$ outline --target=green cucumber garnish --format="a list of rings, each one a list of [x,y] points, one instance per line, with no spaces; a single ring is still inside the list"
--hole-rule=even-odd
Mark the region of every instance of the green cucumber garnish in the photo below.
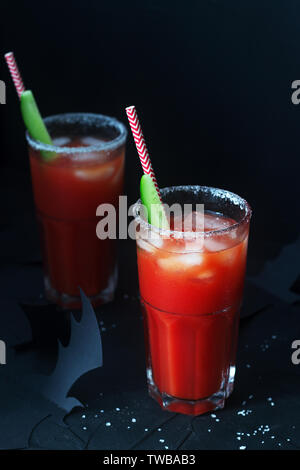
[[[44,144],[53,145],[51,138],[41,116],[32,92],[29,90],[27,90],[22,93],[20,101],[21,107],[21,111],[24,122],[29,134],[31,138]],[[53,159],[57,156],[55,152],[48,151],[42,150],[41,153],[44,160],[48,161]]]
[[[163,229],[169,229],[169,224],[167,218],[165,214],[164,208],[161,202],[155,186],[150,176],[146,175],[143,175],[140,184],[140,188],[141,200],[147,211],[148,221],[153,226]]]

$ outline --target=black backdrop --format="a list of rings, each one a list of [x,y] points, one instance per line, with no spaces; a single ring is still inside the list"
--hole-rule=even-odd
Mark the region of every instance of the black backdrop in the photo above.
[[[22,189],[22,199],[27,198],[29,210],[33,212],[30,184],[22,186],[21,182],[29,180],[29,172],[23,128],[16,95],[3,58],[5,51],[14,51],[26,85],[33,90],[43,116],[69,111],[98,112],[115,116],[126,122],[125,107],[134,104],[137,108],[158,178],[160,187],[176,184],[205,184],[229,189],[245,197],[254,208],[250,249],[250,271],[257,272],[265,259],[274,257],[279,253],[281,245],[295,240],[299,235],[299,173],[300,167],[299,144],[300,107],[291,103],[291,82],[300,78],[300,33],[299,24],[300,6],[298,0],[215,0],[161,1],[157,0],[127,1],[82,0],[41,2],[30,0],[26,2],[1,1],[0,19],[1,51],[0,78],[7,83],[7,104],[0,106],[1,126],[1,181],[11,192],[2,201],[2,224],[14,206],[11,195],[15,186]],[[126,190],[132,203],[138,196],[138,180],[141,170],[130,134],[127,149]]]

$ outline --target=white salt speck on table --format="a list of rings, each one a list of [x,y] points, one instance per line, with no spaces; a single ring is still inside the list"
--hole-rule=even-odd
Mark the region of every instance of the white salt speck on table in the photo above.
[[[109,422],[107,422],[105,423],[107,427],[110,427],[111,425],[111,423]]]
[[[211,415],[212,418],[216,418],[216,415],[215,414],[211,414]]]
[[[251,368],[251,365],[250,364],[246,364],[246,368]]]
[[[83,414],[82,417],[84,420],[86,417],[86,415]]]
[[[81,429],[86,430],[87,430],[87,426],[86,428],[85,426]]]
[[[96,414],[93,416],[96,418],[98,418],[98,415]]]
[[[166,448],[164,449],[169,449],[168,446],[163,446]]]
[[[128,426],[127,425],[127,429],[130,429],[132,427]]]
[[[159,442],[164,443],[166,441],[163,439],[159,439]]]
[[[208,432],[211,432],[211,429],[208,429]]]
[[[253,410],[247,410],[243,409],[245,410],[241,410],[236,413],[239,415],[245,416],[247,415],[253,412],[251,411]]]
[[[252,393],[251,396],[250,394],[248,398],[250,399],[254,398],[253,397]]]
[[[216,418],[218,419],[215,419],[216,422],[220,422],[220,419]]]
[[[163,430],[160,428],[158,428],[157,431],[160,432]]]
[[[241,450],[245,450],[246,448],[246,446],[240,446],[239,449]]]
[[[144,431],[147,432],[148,432],[148,428],[145,428]]]
[[[133,418],[131,419],[132,423],[135,423],[137,421],[135,420],[137,419]]]
[[[118,407],[114,409],[117,411],[120,411],[120,408]]]

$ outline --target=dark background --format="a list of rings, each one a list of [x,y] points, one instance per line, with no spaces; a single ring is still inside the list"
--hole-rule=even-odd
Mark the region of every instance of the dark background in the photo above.
[[[2,2],[0,6],[0,78],[7,84],[7,104],[0,106],[0,300],[1,338],[7,339],[9,357],[6,365],[0,368],[0,448],[163,449],[166,443],[170,449],[237,449],[243,443],[250,449],[300,449],[299,368],[291,363],[291,343],[299,336],[299,295],[287,291],[299,273],[299,188],[300,162],[299,149],[300,107],[291,103],[292,82],[300,78],[300,0],[173,0],[107,1],[95,0]],[[196,418],[164,412],[147,396],[142,329],[139,303],[134,240],[121,241],[119,287],[115,302],[102,306],[97,314],[103,343],[104,365],[84,375],[75,383],[75,396],[88,406],[82,420],[82,409],[72,411],[62,427],[60,402],[41,392],[41,376],[60,363],[64,377],[77,377],[83,355],[78,358],[78,344],[70,351],[71,363],[66,366],[57,351],[57,335],[63,316],[42,300],[43,282],[27,152],[18,100],[3,55],[13,50],[26,86],[33,91],[43,116],[66,112],[94,112],[115,116],[127,125],[125,107],[134,104],[137,109],[160,187],[181,184],[203,184],[229,189],[246,198],[253,208],[246,288],[241,321],[236,389],[215,422],[209,413]],[[137,198],[142,171],[130,131],[127,144],[126,191],[132,204]],[[81,334],[82,343],[94,359],[99,343],[94,325]],[[258,431],[262,422],[271,426],[269,434]],[[49,337],[55,340],[48,352],[43,343]],[[272,262],[265,278],[263,269],[267,260]],[[239,415],[243,408],[251,408],[249,416]],[[245,433],[242,442],[238,440],[237,431]],[[300,276],[296,290],[300,294]],[[165,444],[159,443],[163,432]],[[281,248],[294,242],[286,251]],[[106,420],[114,424],[107,429]]]
[[[127,124],[125,107],[134,104],[137,108],[160,187],[178,184],[203,184],[229,189],[247,198],[254,210],[250,245],[249,270],[253,275],[262,268],[264,260],[278,255],[281,246],[296,239],[299,234],[299,136],[300,108],[291,103],[291,82],[300,78],[299,29],[300,6],[298,0],[278,1],[201,0],[175,1],[144,0],[140,1],[61,1],[41,2],[30,0],[26,2],[1,2],[0,28],[1,40],[0,78],[7,83],[7,104],[0,107],[1,125],[1,158],[2,188],[7,187],[6,197],[2,197],[2,223],[6,223],[17,204],[24,204],[24,212],[33,213],[27,153],[18,102],[3,56],[5,52],[13,49],[26,86],[34,91],[43,116],[71,111],[94,112],[115,116]],[[127,150],[126,191],[132,203],[138,196],[138,181],[141,169],[130,133]],[[17,202],[15,188],[23,193]]]

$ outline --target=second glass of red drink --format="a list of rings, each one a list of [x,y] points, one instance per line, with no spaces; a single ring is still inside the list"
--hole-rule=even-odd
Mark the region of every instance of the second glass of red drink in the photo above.
[[[53,146],[47,145],[32,139],[27,132],[26,136],[29,145],[30,163],[34,196],[41,237],[45,275],[45,286],[47,298],[65,308],[80,308],[79,286],[95,305],[108,301],[113,298],[117,278],[116,241],[111,239],[99,240],[96,234],[96,225],[99,220],[96,216],[96,208],[103,203],[108,203],[118,207],[118,197],[122,194],[123,188],[125,145],[127,132],[125,126],[116,119],[101,115],[78,113],[47,117],[44,121],[53,141]],[[53,158],[47,160],[43,156],[45,152],[53,152]]]

